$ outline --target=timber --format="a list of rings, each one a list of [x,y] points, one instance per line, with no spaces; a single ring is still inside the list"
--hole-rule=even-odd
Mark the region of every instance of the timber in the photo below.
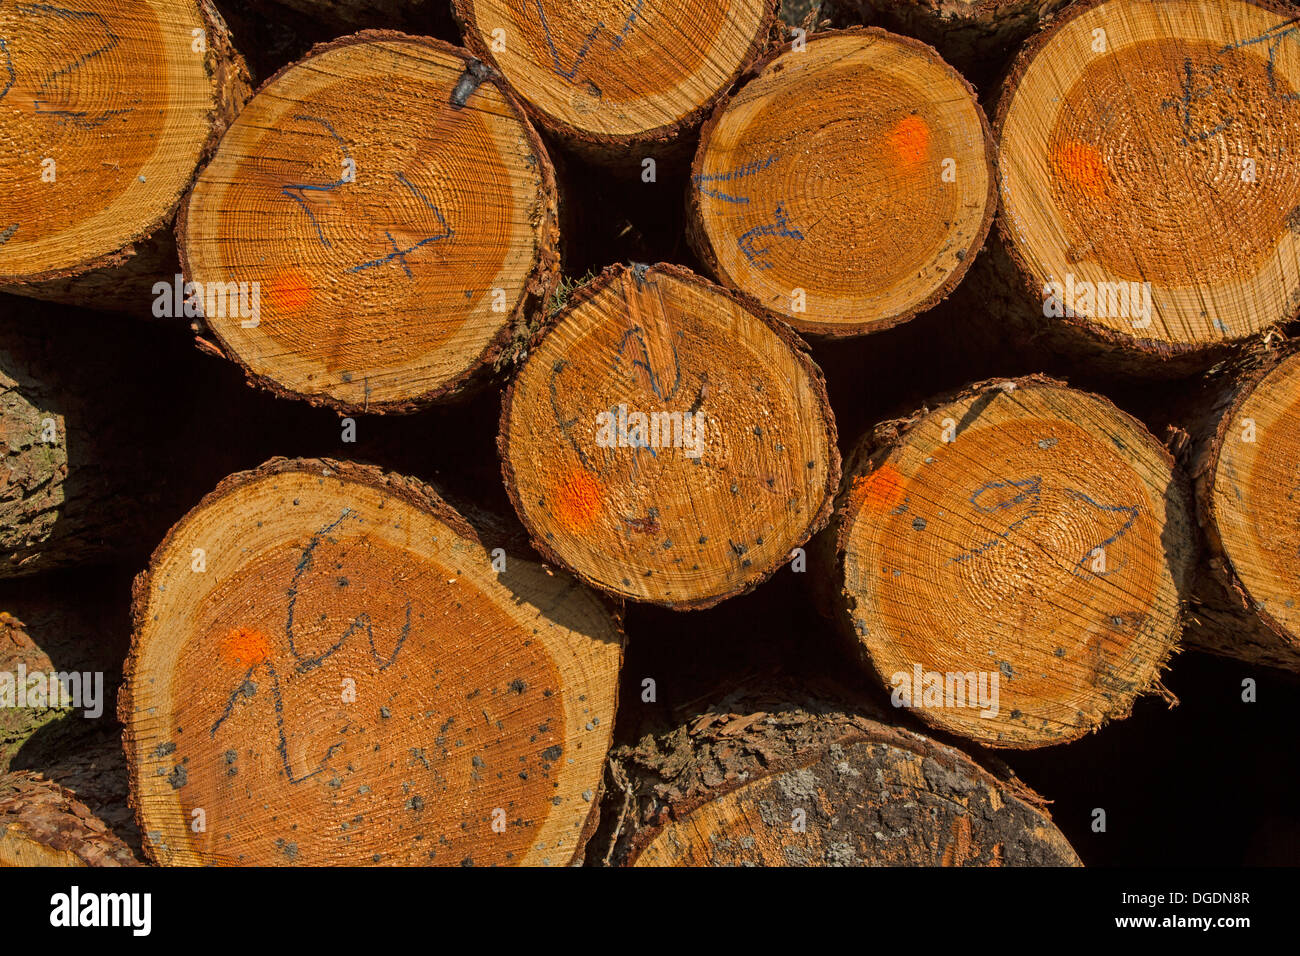
[[[981,383],[930,404],[907,418],[883,422],[862,438],[847,461],[833,529],[819,543],[823,605],[840,625],[854,651],[900,706],[909,708],[928,725],[995,747],[1025,749],[1074,740],[1128,714],[1139,694],[1165,694],[1158,677],[1176,648],[1196,555],[1188,489],[1168,452],[1142,424],[1104,399],[1041,376]]]
[[[757,68],[757,75],[718,108],[703,131],[692,170],[689,206],[692,245],[710,272],[801,332],[830,337],[857,335],[893,327],[934,306],[954,289],[985,242],[995,211],[994,150],[989,126],[969,84],[925,44],[875,28],[826,32],[786,44]]]
[[[249,77],[218,11],[208,0],[144,0],[134,3],[87,0],[70,9],[54,4],[7,4],[0,8],[0,81],[0,140],[10,144],[0,156],[0,290],[147,316],[154,280],[175,273],[175,249],[170,230],[176,211],[195,174],[249,94]]]
[[[1051,347],[1156,376],[1207,367],[1231,349],[1295,317],[1300,309],[1300,236],[1293,213],[1300,205],[1300,173],[1292,159],[1300,143],[1300,47],[1286,40],[1294,31],[1292,7],[1269,2],[1178,0],[1157,4],[1131,0],[1087,0],[1072,5],[1025,46],[1002,90],[995,121],[1000,177],[1000,231],[1023,313],[1022,323],[1044,334]]]
[[[667,0],[655,3],[559,3],[549,0],[522,4],[493,0],[453,0],[453,10],[468,48],[498,71],[527,106],[534,119],[582,157],[596,163],[622,165],[640,174],[643,157],[673,152],[681,140],[702,122],[715,102],[764,51],[776,21],[776,0]]]
[[[119,705],[134,805],[150,859],[163,865],[565,865],[578,861],[596,821],[596,800],[613,727],[622,639],[617,622],[596,598],[567,577],[545,571],[521,554],[493,555],[474,529],[427,485],[346,461],[280,459],[229,478],[172,529],[135,585],[133,644]]]
[[[300,398],[348,413],[405,411],[465,393],[510,368],[558,277],[558,228],[554,172],[540,140],[512,97],[481,62],[442,41],[382,31],[367,31],[314,47],[308,56],[268,79],[231,127],[183,207],[177,229],[185,279],[197,292],[184,313],[199,318],[203,343],[241,365],[251,381],[281,396]]]
[[[788,329],[752,311],[737,297],[678,266],[613,266],[575,292],[531,353],[503,399],[499,448],[506,487],[539,552],[616,597],[684,609],[704,608],[757,586],[827,521],[840,466],[835,429],[820,371]]]
[[[787,687],[743,688],[725,695],[697,716],[616,749],[611,756],[602,859],[615,866],[1078,866],[1079,858],[1049,816],[1041,797],[1004,770],[988,771],[960,750],[881,719],[873,710],[846,706],[842,700]]]

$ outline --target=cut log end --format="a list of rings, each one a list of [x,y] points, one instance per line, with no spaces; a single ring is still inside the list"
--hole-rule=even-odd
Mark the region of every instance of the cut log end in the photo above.
[[[842,620],[861,652],[892,693],[895,706],[908,706],[929,724],[994,747],[1029,748],[1073,740],[1129,713],[1137,695],[1153,690],[1177,640],[1195,547],[1188,514],[1189,496],[1164,449],[1140,424],[1103,399],[1040,378],[983,385],[913,420],[882,444],[864,441],[847,473],[838,521],[843,590]]]
[[[140,865],[129,847],[69,791],[35,773],[20,771],[0,775],[0,867],[33,867],[136,866]]]
[[[14,146],[0,152],[0,283],[7,291],[43,295],[69,278],[94,270],[127,265],[150,235],[168,223],[201,160],[247,93],[247,76],[232,50],[219,16],[205,0],[157,0],[128,4],[102,0],[85,0],[72,9],[46,4],[5,4],[0,13],[0,139]],[[98,307],[117,307],[119,303],[94,302]],[[144,299],[127,307],[147,309]],[[111,297],[112,288],[96,290]]]
[[[623,807],[621,826],[609,848],[610,862],[638,866],[1025,866],[1078,866],[1079,858],[1045,811],[1041,799],[1014,779],[995,776],[955,749],[863,716],[798,702],[768,703],[756,710],[717,706],[685,727],[615,751],[610,772],[615,785],[627,785],[622,794],[610,787],[611,816]]]
[[[1300,146],[1300,45],[1284,41],[1298,30],[1285,6],[1254,2],[1182,0],[1156,5],[1134,0],[1077,3],[1024,50],[1002,95],[997,120],[1004,236],[1029,288],[1049,320],[1081,328],[1093,337],[1163,356],[1240,340],[1295,316],[1300,307],[1300,170],[1292,160]]]
[[[507,486],[518,511],[540,549],[591,583],[621,597],[682,608],[704,607],[751,588],[772,573],[826,521],[839,470],[834,424],[820,373],[788,332],[754,314],[730,294],[679,267],[613,267],[580,291],[528,358],[503,402],[500,448]]]
[[[716,113],[704,130],[693,168],[691,203],[694,242],[702,258],[724,283],[743,292],[801,331],[833,336],[860,334],[891,327],[934,305],[956,286],[985,240],[994,212],[994,152],[989,127],[969,85],[928,46],[878,30],[851,30],[817,35],[801,48],[786,47]]]
[[[135,807],[151,858],[163,864],[288,865],[362,864],[409,865],[569,864],[579,857],[595,821],[593,810],[612,730],[622,645],[619,627],[591,593],[512,554],[500,568],[464,520],[418,483],[347,463],[278,460],[228,480],[174,528],[137,584],[136,628],[121,706]]]
[[[459,392],[505,361],[546,299],[558,274],[556,194],[553,171],[538,136],[514,102],[481,64],[463,51],[435,40],[371,31],[325,45],[271,79],[242,112],[201,175],[186,205],[178,232],[186,279],[199,284],[197,311],[229,355],[271,390],[352,411],[402,410]]]
[[[627,158],[624,150],[633,145],[651,146],[673,140],[680,132],[698,124],[706,111],[763,49],[775,16],[776,0],[667,0],[651,6],[604,0],[595,4],[537,3],[526,5],[495,0],[454,0],[454,10],[462,25],[466,44],[498,68],[538,121],[595,158]]]
[[[1295,668],[1300,664],[1300,602],[1296,584],[1300,579],[1300,509],[1295,498],[1295,478],[1300,460],[1300,438],[1294,424],[1300,417],[1300,353],[1293,353],[1247,386],[1221,420],[1213,451],[1211,469],[1201,477],[1200,498],[1206,527],[1222,574],[1247,608],[1253,609],[1276,636],[1278,648]]]

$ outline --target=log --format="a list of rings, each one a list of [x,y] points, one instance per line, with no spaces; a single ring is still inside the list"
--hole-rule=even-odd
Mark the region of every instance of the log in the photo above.
[[[1022,42],[1065,5],[1069,0],[823,0],[822,12],[835,26],[847,26],[858,23],[879,26],[894,32],[917,38],[937,49],[943,58],[980,87],[998,78]]]
[[[665,0],[648,7],[638,0],[599,8],[535,0],[527,5],[496,0],[453,0],[453,10],[468,48],[500,72],[527,107],[533,119],[585,159],[602,164],[622,164],[641,176],[643,159],[651,154],[674,153],[673,145],[703,121],[711,107],[764,50],[775,24],[777,0]]]
[[[568,567],[583,580],[618,597],[683,609],[704,608],[751,589],[768,577],[827,520],[840,466],[834,422],[820,371],[787,328],[748,309],[738,298],[676,265],[613,266],[574,293],[530,355],[504,396],[498,444],[507,491],[536,548],[548,559]]]
[[[819,33],[805,43],[792,40],[759,66],[757,75],[718,108],[703,130],[693,166],[689,207],[692,245],[710,272],[801,332],[825,336],[858,335],[895,326],[938,303],[957,285],[985,241],[995,210],[994,150],[989,126],[969,84],[923,43],[874,28]]]
[[[134,635],[119,706],[133,800],[150,859],[164,865],[411,865],[567,864],[577,862],[596,823],[596,801],[612,732],[623,639],[617,622],[595,597],[567,578],[511,553],[502,572],[474,529],[427,485],[367,466],[327,460],[276,460],[226,480],[170,531],[135,586]]]
[[[67,314],[64,308],[3,296],[0,321],[0,448],[5,453],[0,474],[0,579],[130,555],[143,541],[156,541],[167,528],[166,512],[177,499],[183,465],[173,454],[180,429],[179,403],[160,408],[154,389],[175,385],[178,394],[192,382],[175,380],[165,361],[151,369],[142,357],[168,358],[157,337],[117,322],[110,329],[101,321],[86,321]]]
[[[69,791],[37,774],[24,771],[0,775],[0,867],[141,866],[128,846]]]
[[[6,150],[0,164],[0,286],[4,291],[107,309],[149,314],[150,288],[160,275],[175,274],[175,249],[168,227],[195,171],[249,95],[249,78],[218,12],[208,0],[148,0],[126,4],[103,0],[81,0],[69,7],[42,3],[4,5],[0,20],[0,140],[22,146]]]
[[[1270,2],[1176,0],[1155,5],[1139,0],[1085,1],[1072,5],[1024,47],[1002,92],[995,123],[1000,159],[1000,231],[1017,278],[1024,321],[1047,331],[1051,349],[1077,351],[1083,359],[1170,373],[1206,368],[1234,346],[1292,318],[1300,311],[1300,171],[1291,160],[1300,144],[1300,51],[1295,42],[1294,9]]]
[[[318,47],[268,80],[240,115],[194,186],[177,223],[184,277],[201,291],[185,310],[203,323],[202,342],[241,365],[251,381],[283,396],[298,397],[348,413],[403,411],[464,393],[511,365],[558,276],[556,195],[553,170],[538,136],[510,95],[471,55],[442,41],[368,30]]]
[[[980,383],[900,420],[884,422],[865,435],[848,458],[832,530],[819,542],[818,558],[827,587],[819,600],[840,624],[859,657],[891,693],[894,706],[908,706],[929,725],[993,747],[1027,749],[1074,740],[1128,715],[1139,694],[1165,692],[1158,679],[1176,646],[1195,556],[1189,494],[1167,451],[1139,422],[1103,399],[1040,376]]]
[[[604,862],[625,866],[1078,866],[1079,858],[1049,816],[1043,800],[1003,768],[987,771],[959,750],[877,719],[879,715],[814,696],[744,690],[727,696],[683,725],[645,736],[612,752],[608,776]]]
[[[1180,456],[1193,480],[1198,523],[1204,539],[1205,559],[1199,567],[1185,642],[1196,648],[1256,664],[1300,670],[1300,611],[1296,586],[1300,578],[1299,504],[1295,488],[1300,449],[1294,423],[1300,412],[1300,351],[1291,346],[1248,356],[1224,370],[1204,385],[1181,429]]]

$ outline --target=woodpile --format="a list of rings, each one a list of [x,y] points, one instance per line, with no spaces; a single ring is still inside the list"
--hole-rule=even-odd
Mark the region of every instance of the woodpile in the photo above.
[[[1294,810],[1282,787],[1263,783],[1234,806],[1252,843],[1161,829],[1206,772],[1205,725],[1235,743],[1235,762],[1290,752],[1285,721],[1255,717],[1257,692],[1285,714],[1300,664],[1300,266],[1300,26],[1275,0],[837,0],[779,8],[775,0],[538,2],[359,0],[89,0],[0,7],[0,866],[1044,866],[1169,861],[1171,847],[1195,844],[1210,860],[1275,857],[1250,846]]]

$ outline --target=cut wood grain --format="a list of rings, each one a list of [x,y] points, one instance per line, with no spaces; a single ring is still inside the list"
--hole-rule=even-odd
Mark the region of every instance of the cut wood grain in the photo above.
[[[606,163],[629,163],[639,171],[643,153],[662,150],[699,124],[713,104],[764,50],[775,21],[776,0],[664,0],[649,5],[640,0],[587,0],[565,3],[537,0],[522,3],[499,0],[454,0],[453,8],[468,47],[501,72],[535,119],[588,159]]]
[[[617,819],[603,857],[614,865],[651,866],[1078,866],[1079,858],[1048,815],[1043,800],[1009,774],[986,771],[961,751],[830,701],[802,696],[760,695],[745,691],[726,698],[683,725],[612,752],[607,793],[607,822]]]
[[[1294,347],[1256,355],[1232,367],[1205,387],[1207,401],[1185,426],[1191,439],[1182,452],[1194,482],[1198,521],[1205,537],[1206,557],[1199,574],[1186,641],[1195,647],[1254,663],[1300,670],[1300,499],[1297,492],[1300,474],[1300,352]]]
[[[802,332],[831,336],[857,335],[894,326],[935,305],[957,285],[985,241],[995,210],[994,150],[989,126],[968,83],[925,44],[873,28],[819,33],[802,45],[785,44],[733,97],[721,104],[704,129],[694,163],[689,204],[692,245],[712,273]]]
[[[788,329],[753,312],[731,294],[679,267],[614,266],[576,292],[533,350],[503,400],[499,446],[507,488],[519,514],[542,553],[574,570],[582,579],[619,597],[685,609],[705,607],[753,588],[772,573],[827,520],[840,465],[834,425],[821,374]]]
[[[826,583],[838,592],[824,596],[858,653],[891,692],[895,706],[909,706],[927,724],[995,747],[1030,748],[1073,740],[1127,715],[1139,694],[1162,691],[1157,678],[1175,648],[1195,557],[1188,492],[1168,453],[1142,425],[1104,399],[1041,377],[985,382],[898,421],[884,422],[864,437],[848,460],[832,533],[819,542]]]
[[[145,0],[127,4],[110,0],[79,0],[75,4],[9,3],[0,8],[0,239],[0,285],[5,291],[148,315],[153,281],[174,274],[175,251],[168,226],[196,170],[248,96],[248,75],[219,14],[208,0]]]
[[[556,191],[553,170],[538,136],[512,98],[469,53],[439,41],[371,30],[323,45],[267,81],[234,123],[192,191],[177,225],[185,278],[200,285],[199,315],[214,342],[255,381],[277,393],[352,412],[402,411],[463,392],[510,364],[558,276]]]
[[[1207,366],[1219,348],[1241,342],[1295,316],[1300,307],[1300,169],[1293,160],[1300,145],[1300,47],[1294,7],[1268,2],[1177,0],[1156,4],[1135,0],[1088,0],[1072,5],[1026,46],[1003,90],[997,111],[1001,204],[1000,230],[1017,270],[1026,311],[1066,348],[1070,343],[1124,353],[1123,361],[1144,360],[1148,367],[1203,356]]]
[[[366,466],[323,460],[277,460],[227,479],[171,531],[136,584],[135,631],[120,704],[133,798],[150,857],[159,864],[284,865],[362,864],[411,865],[566,864],[577,861],[596,822],[595,809],[615,712],[622,641],[617,623],[595,597],[572,581],[511,553],[502,572],[474,530],[426,485]]]

